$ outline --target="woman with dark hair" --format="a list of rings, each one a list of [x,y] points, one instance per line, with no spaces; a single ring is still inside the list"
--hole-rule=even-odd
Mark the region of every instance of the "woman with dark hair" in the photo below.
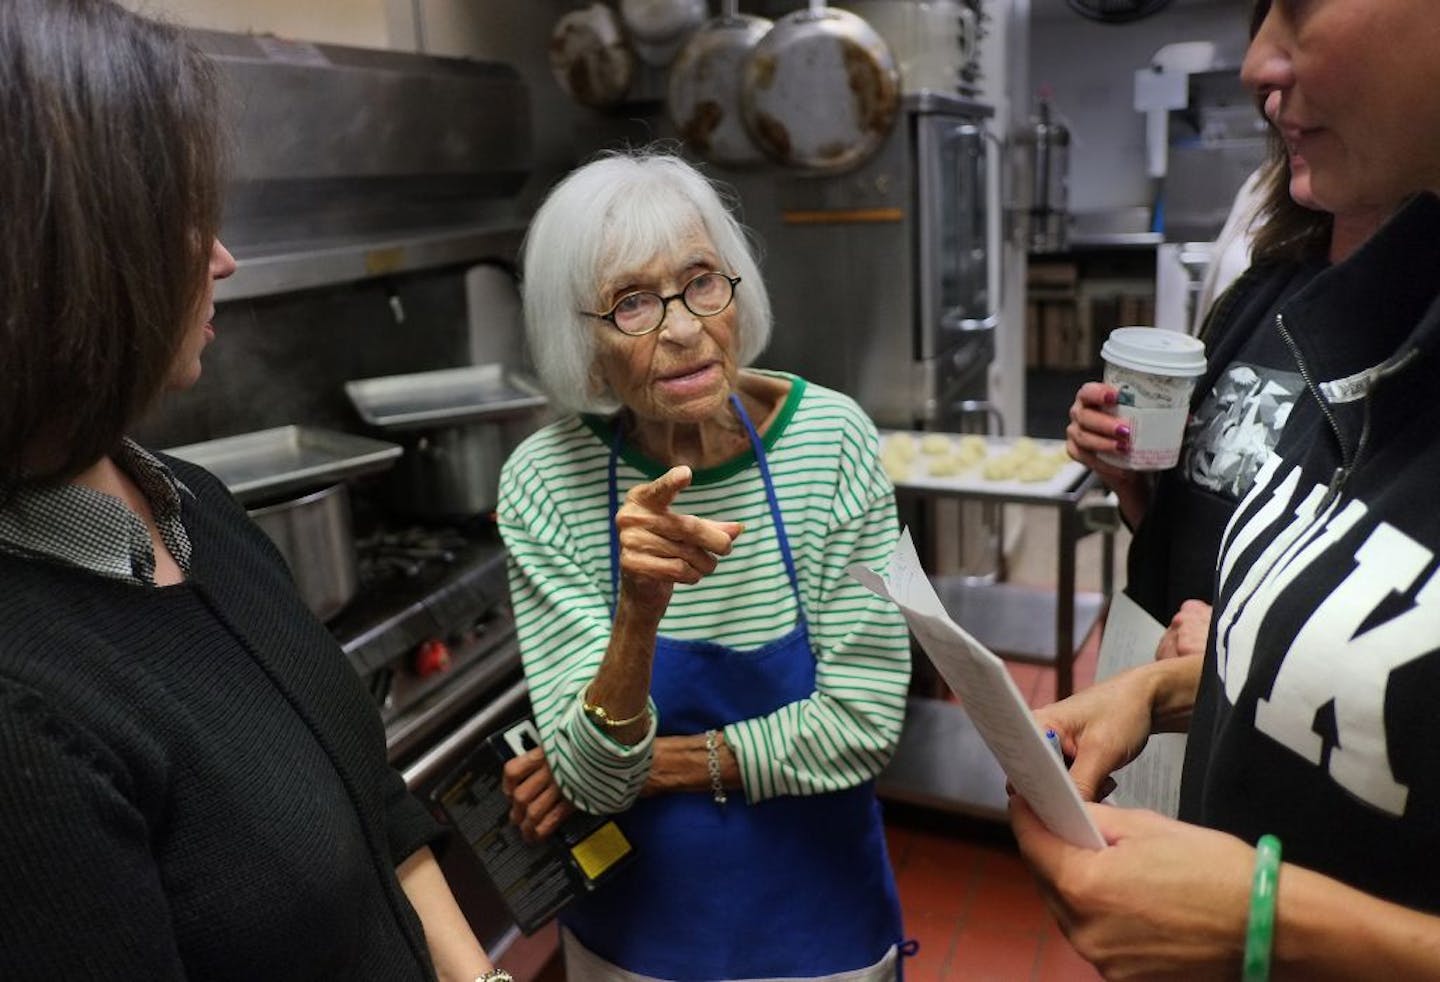
[[[1040,723],[1058,732],[1079,784],[1092,788],[1141,750],[1152,731],[1189,731],[1179,822],[1132,810],[1090,806],[1108,846],[1095,852],[1071,848],[1047,831],[1023,801],[1012,802],[1012,823],[1024,854],[1040,876],[1062,927],[1084,955],[1113,976],[1266,977],[1359,978],[1440,978],[1440,881],[1433,872],[1440,847],[1440,750],[1430,734],[1440,685],[1440,518],[1432,499],[1440,479],[1439,402],[1440,317],[1440,29],[1431,0],[1288,0],[1265,6],[1242,72],[1288,150],[1291,194],[1335,215],[1331,244],[1347,242],[1350,216],[1390,215],[1377,230],[1276,305],[1263,327],[1302,384],[1282,429],[1223,531],[1213,589],[1214,616],[1203,653],[1146,664],[1037,712]]]
[[[472,979],[498,977],[453,901],[429,847],[438,827],[386,763],[382,728],[373,703],[326,630],[305,608],[278,553],[216,479],[197,467],[146,452],[124,435],[162,391],[194,385],[212,328],[214,282],[233,273],[236,263],[215,237],[220,215],[215,88],[203,57],[174,32],[103,0],[5,0],[0,9],[0,479],[0,964],[5,980],[114,979]]]
[[[1316,203],[1302,174],[1292,179],[1290,157],[1279,131],[1271,131],[1271,153],[1258,178],[1261,201],[1254,217],[1250,267],[1216,301],[1199,332],[1207,347],[1207,370],[1196,386],[1179,462],[1175,468],[1155,474],[1122,469],[1106,463],[1099,454],[1125,452],[1131,435],[1124,421],[1107,411],[1115,405],[1118,390],[1099,381],[1082,384],[1070,409],[1066,437],[1070,456],[1095,471],[1118,497],[1121,513],[1135,533],[1127,558],[1126,593],[1159,622],[1170,626],[1157,654],[1163,657],[1200,652],[1208,626],[1216,556],[1225,526],[1282,432],[1294,401],[1305,389],[1282,340],[1266,328],[1280,308],[1323,270],[1344,260],[1386,220],[1395,204],[1357,203],[1333,214]],[[1251,34],[1257,32],[1270,5],[1267,0],[1256,5]]]

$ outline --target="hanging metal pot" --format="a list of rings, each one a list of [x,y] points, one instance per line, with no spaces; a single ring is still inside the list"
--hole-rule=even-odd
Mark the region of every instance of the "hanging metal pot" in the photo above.
[[[707,0],[619,0],[620,20],[631,41],[632,47],[639,60],[654,67],[664,67],[671,64],[688,37],[702,24],[707,14]]]
[[[613,108],[623,102],[630,88],[635,72],[634,56],[627,45],[618,19],[614,11],[603,3],[595,2],[561,16],[553,29],[549,46],[549,59],[552,73],[563,90],[581,104],[598,109]]]
[[[720,16],[707,22],[690,37],[673,64],[668,80],[667,108],[672,121],[687,144],[700,155],[713,162],[728,166],[742,166],[760,162],[765,158],[746,130],[741,113],[741,87],[745,63],[756,45],[774,26],[767,18],[738,14],[738,0],[722,0]]]
[[[649,44],[661,44],[681,39],[700,26],[707,14],[706,0],[620,0],[619,8],[622,24],[633,39]]]
[[[809,7],[785,16],[757,43],[744,68],[741,101],[743,117],[749,133],[765,154],[778,163],[818,173],[836,173],[854,168],[881,147],[893,126],[900,106],[901,80],[897,64],[885,41],[863,19],[849,12],[824,6],[824,0],[810,0]]]
[[[681,38],[673,41],[655,44],[646,43],[632,37],[631,42],[631,47],[637,60],[644,65],[654,68],[663,69],[672,63],[683,46],[685,39]]]

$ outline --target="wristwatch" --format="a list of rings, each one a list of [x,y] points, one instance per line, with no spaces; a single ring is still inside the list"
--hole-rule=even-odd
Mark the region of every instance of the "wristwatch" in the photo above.
[[[505,969],[495,968],[476,977],[472,982],[513,982],[512,976]]]

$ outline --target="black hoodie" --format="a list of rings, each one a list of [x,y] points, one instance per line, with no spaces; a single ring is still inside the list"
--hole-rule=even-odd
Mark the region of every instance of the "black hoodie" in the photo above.
[[[1153,494],[1128,550],[1126,592],[1158,622],[1167,624],[1185,600],[1193,598],[1212,603],[1216,563],[1222,535],[1238,503],[1275,444],[1303,384],[1293,366],[1293,356],[1273,327],[1274,315],[1326,266],[1319,261],[1301,264],[1274,263],[1252,267],[1224,295],[1206,327],[1207,371],[1197,384],[1178,466],[1159,473]]]
[[[1216,583],[1215,613],[1186,759],[1180,816],[1252,841],[1265,832],[1281,837],[1286,858],[1383,897],[1420,909],[1440,910],[1440,714],[1440,450],[1440,199],[1428,194],[1413,199],[1351,258],[1321,274],[1280,308],[1273,324],[1306,384],[1275,450],[1226,529]]]

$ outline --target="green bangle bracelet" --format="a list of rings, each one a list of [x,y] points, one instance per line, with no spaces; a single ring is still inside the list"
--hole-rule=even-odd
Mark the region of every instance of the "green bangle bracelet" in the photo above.
[[[1253,878],[1243,962],[1242,982],[1266,982],[1269,978],[1274,934],[1279,871],[1281,863],[1281,842],[1276,836],[1267,834],[1260,837],[1256,846],[1256,860]]]

